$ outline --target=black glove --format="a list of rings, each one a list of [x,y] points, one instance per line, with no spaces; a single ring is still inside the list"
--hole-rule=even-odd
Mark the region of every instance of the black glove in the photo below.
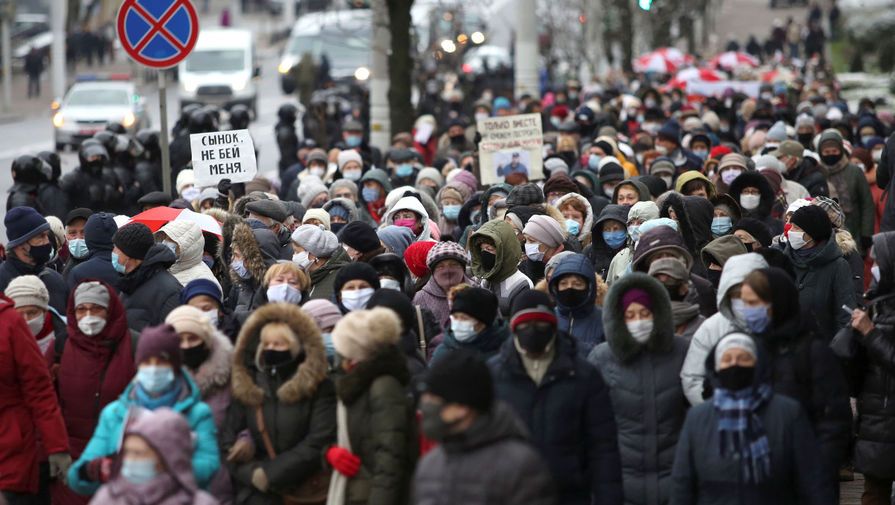
[[[231,189],[232,185],[231,180],[226,178],[219,181],[217,188],[218,192],[225,197],[229,197],[229,193]]]
[[[872,237],[861,237],[861,244],[862,248],[866,251],[869,251],[872,246],[873,241]]]

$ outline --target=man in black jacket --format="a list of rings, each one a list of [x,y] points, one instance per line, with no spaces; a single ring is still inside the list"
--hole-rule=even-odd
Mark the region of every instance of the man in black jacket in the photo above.
[[[48,289],[50,297],[50,306],[60,313],[65,313],[69,291],[61,274],[46,266],[54,252],[50,236],[51,231],[47,220],[31,207],[15,207],[5,214],[4,222],[7,237],[6,260],[0,266],[0,291],[4,291],[12,279],[24,275],[37,275]]]
[[[777,149],[768,154],[776,157],[787,167],[783,175],[787,179],[798,183],[807,189],[812,197],[823,196],[828,196],[829,192],[825,175],[814,160],[803,157],[803,147],[798,141],[787,140],[780,143]]]
[[[596,368],[578,355],[574,341],[568,334],[557,331],[557,320],[553,303],[545,292],[527,290],[516,296],[512,304],[510,327],[514,335],[489,362],[498,398],[509,404],[525,423],[532,435],[532,440],[551,470],[563,505],[583,505],[587,504],[616,505],[623,502],[620,458],[617,440],[615,421],[608,389]]]

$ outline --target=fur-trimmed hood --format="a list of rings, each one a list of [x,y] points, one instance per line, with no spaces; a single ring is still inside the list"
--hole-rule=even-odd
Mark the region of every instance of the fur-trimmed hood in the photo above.
[[[776,195],[769,181],[760,172],[754,171],[745,171],[736,178],[731,184],[728,194],[739,204],[742,191],[748,187],[753,187],[759,189],[760,195],[759,206],[751,211],[741,207],[742,216],[760,219],[764,219],[771,215],[772,208],[775,201]]]
[[[357,206],[355,202],[346,198],[334,198],[324,204],[322,208],[328,213],[331,208],[337,205],[345,209],[349,214],[347,221],[348,223],[359,220],[359,216]]]
[[[219,330],[215,329],[209,343],[210,353],[207,359],[195,371],[191,371],[191,375],[203,398],[209,393],[217,389],[228,386],[231,375],[231,362],[234,350],[233,345],[227,337]]]
[[[255,359],[262,329],[267,323],[280,322],[287,324],[297,336],[305,355],[305,359],[298,367],[295,373],[278,388],[276,395],[281,402],[295,403],[312,396],[320,383],[326,376],[328,367],[324,345],[319,329],[312,318],[296,306],[288,303],[269,303],[255,310],[245,323],[239,334],[233,356],[231,390],[235,399],[250,407],[261,406],[267,393],[252,379],[257,373],[265,373],[257,367]]]
[[[594,215],[592,207],[589,201],[581,195],[577,193],[567,193],[556,200],[555,207],[558,211],[564,202],[570,199],[575,199],[582,203],[586,210],[583,223],[577,236],[578,241],[584,244],[591,234],[594,219]],[[565,225],[565,219],[563,216],[561,222],[564,228]]]
[[[672,350],[674,339],[674,327],[670,300],[666,289],[654,278],[644,273],[633,272],[620,278],[612,284],[606,297],[602,314],[604,332],[609,347],[615,356],[622,362],[627,362],[645,348],[653,352],[666,353]],[[623,295],[633,289],[641,289],[648,294],[653,303],[653,330],[646,344],[641,344],[634,340],[627,328],[624,318],[624,312],[621,306]]]
[[[248,223],[243,222],[236,225],[233,232],[232,247],[238,248],[243,257],[243,263],[255,282],[260,283],[269,267],[278,260],[280,252],[279,242],[274,234],[266,229],[252,229]],[[230,266],[230,272],[231,280],[235,283],[241,280]]]

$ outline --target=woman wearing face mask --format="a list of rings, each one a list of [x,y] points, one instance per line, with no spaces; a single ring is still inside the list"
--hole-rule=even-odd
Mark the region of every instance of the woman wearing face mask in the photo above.
[[[480,279],[482,287],[490,290],[498,297],[500,314],[509,314],[512,300],[517,294],[534,287],[532,281],[518,269],[519,261],[522,254],[522,248],[510,224],[504,221],[495,219],[487,222],[470,237],[471,247],[469,248],[471,268],[476,280]]]
[[[192,454],[192,464],[199,487],[206,488],[220,466],[216,429],[211,409],[201,400],[199,391],[186,369],[181,366],[181,339],[172,326],[166,324],[147,328],[141,333],[134,360],[138,365],[136,377],[118,399],[102,410],[96,430],[77,462],[73,464],[68,473],[68,484],[77,494],[88,495],[95,493],[100,484],[107,481],[114,456],[126,425],[133,421],[134,413],[138,408],[153,410],[163,407],[171,408],[185,417],[196,436]]]
[[[120,452],[121,466],[117,474],[98,491],[91,503],[115,505],[126,505],[134,503],[142,503],[148,505],[171,505],[175,504],[214,505],[219,503],[215,497],[199,489],[191,462],[191,433],[189,423],[179,414],[167,408],[161,408],[156,411],[146,413],[126,429]]]
[[[73,459],[79,458],[93,435],[100,414],[107,405],[116,400],[129,384],[136,370],[133,356],[137,336],[128,330],[124,307],[115,291],[109,285],[99,281],[86,281],[77,285],[70,296],[69,309],[67,313],[68,336],[56,376],[59,402],[66,427]],[[60,480],[51,485],[54,501],[63,504],[86,504],[90,498],[75,493]]]
[[[442,342],[433,352],[430,364],[433,364],[457,349],[468,349],[480,354],[485,361],[498,353],[501,346],[510,336],[509,328],[505,320],[497,316],[497,299],[490,291],[480,288],[460,285],[451,290],[452,298],[450,321]]]
[[[339,241],[334,234],[317,226],[309,225],[302,225],[292,232],[293,262],[308,273],[311,286],[307,299],[330,299],[333,294],[333,284],[340,268],[346,265],[351,261],[344,248],[339,245]]]
[[[688,341],[675,335],[670,302],[667,291],[658,281],[645,274],[636,272],[622,278],[612,285],[606,299],[602,316],[607,339],[590,353],[588,360],[597,367],[610,390],[620,444],[624,493],[627,503],[667,503],[670,492],[670,474],[674,459],[674,449],[688,406],[682,390],[679,372],[687,351]]]
[[[653,201],[645,201],[643,202],[638,202],[631,206],[627,216],[627,232],[628,236],[627,245],[612,257],[605,278],[606,281],[609,285],[630,271],[630,267],[633,257],[635,247],[644,231],[643,225],[659,218],[659,209]],[[647,230],[652,225],[647,225]]]
[[[210,318],[203,311],[188,305],[184,305],[173,310],[166,318],[165,323],[172,325],[181,338],[181,347],[183,358],[183,364],[193,379],[202,399],[211,409],[217,431],[221,434],[231,400],[230,388],[231,360],[233,353],[233,346],[227,337],[212,326]],[[229,473],[222,460],[221,467],[209,485],[209,492],[223,503],[229,503],[232,499],[232,487]]]
[[[741,219],[742,215],[739,204],[729,195],[725,194],[711,196],[710,201],[714,207],[714,212],[711,227],[712,238],[717,238],[729,234]]]
[[[410,297],[414,295],[416,291],[410,272],[402,257],[391,253],[386,253],[375,256],[369,262],[379,276],[381,288],[400,292]]]
[[[66,322],[55,310],[49,307],[49,293],[45,286],[36,275],[25,275],[16,278],[11,281],[3,293],[15,303],[15,309],[23,318],[27,324],[31,333],[37,341],[40,351],[51,365],[51,375],[55,378],[55,372],[58,367],[68,334]]]
[[[176,220],[168,223],[155,233],[156,242],[161,243],[173,251],[178,260],[167,270],[184,286],[190,281],[201,278],[217,283],[218,282],[211,270],[203,261],[203,254],[205,246],[205,240],[199,225],[193,222],[184,220]]]
[[[783,232],[783,223],[771,215],[772,208],[775,202],[775,194],[768,180],[756,170],[742,173],[730,186],[729,195],[738,202],[742,212],[742,217],[755,219],[763,223],[775,237]]]
[[[729,189],[734,180],[747,170],[747,163],[745,158],[741,153],[732,152],[723,155],[717,165],[717,174],[713,181],[717,194],[725,194],[729,193]]]
[[[346,198],[334,198],[324,204],[323,209],[329,214],[330,229],[333,233],[337,234],[350,223],[359,220],[357,207],[354,201]]]
[[[612,260],[625,246],[628,240],[626,225],[631,207],[626,205],[609,204],[603,210],[594,224],[593,230],[592,243],[584,249],[583,253],[591,261],[595,271],[605,280]]]
[[[240,503],[257,504],[280,504],[290,495],[310,497],[326,491],[326,474],[321,463],[320,454],[335,438],[335,395],[332,382],[327,377],[328,366],[320,331],[310,316],[294,305],[274,302],[257,309],[247,321],[240,333],[233,356],[232,383],[233,399],[221,438],[221,445],[226,451],[227,465],[239,490]]]
[[[379,276],[373,267],[366,263],[352,263],[340,268],[334,279],[332,301],[341,309],[344,315],[351,311],[364,309],[374,291],[381,288]]]
[[[231,342],[235,342],[239,330],[240,324],[236,319],[232,312],[223,302],[223,298],[220,289],[210,281],[203,279],[197,279],[187,284],[181,292],[180,301],[181,305],[190,305],[202,311],[209,319],[212,325],[226,335]]]
[[[228,297],[230,305],[234,307],[234,313],[239,321],[245,321],[251,311],[263,302],[262,289],[262,282],[267,269],[279,260],[282,250],[276,235],[266,228],[258,228],[252,229],[247,223],[240,223],[234,229],[231,250],[230,278],[234,282]]]
[[[414,424],[414,411],[405,389],[410,379],[405,357],[397,345],[400,339],[401,323],[394,311],[378,307],[371,310],[358,310],[345,315],[333,329],[333,341],[343,372],[335,382],[338,399],[336,442],[324,451],[326,461],[333,469],[327,505],[390,504],[400,505],[408,502],[410,482],[417,452]]]
[[[543,279],[546,262],[555,255],[563,251],[565,247],[565,235],[562,227],[556,219],[545,215],[537,215],[530,218],[523,229],[523,236],[525,240],[524,249],[526,258],[519,266],[519,271],[527,275],[533,284]]]
[[[706,359],[706,368],[715,386],[715,393],[711,400],[690,409],[678,439],[671,478],[670,504],[715,503],[778,504],[802,503],[835,504],[832,480],[823,471],[823,459],[818,451],[817,441],[807,417],[797,402],[785,396],[774,393],[768,381],[768,362],[755,341],[746,334],[734,332],[721,339]]]
[[[427,265],[432,274],[424,286],[414,295],[413,304],[431,311],[440,326],[445,328],[449,322],[450,310],[447,294],[452,288],[460,284],[466,284],[472,286],[478,285],[466,275],[466,267],[468,263],[466,253],[457,242],[437,242],[429,251],[426,258]],[[435,347],[430,348],[430,356]]]
[[[429,217],[420,199],[413,196],[404,196],[386,213],[384,220],[387,225],[395,225],[409,228],[415,235],[414,242],[431,240],[430,236]]]
[[[851,269],[834,237],[831,223],[827,213],[820,206],[810,205],[799,209],[790,218],[791,227],[788,233],[789,238],[784,253],[790,261],[796,274],[796,281],[799,288],[799,299],[803,307],[810,307],[813,311],[821,331],[830,339],[839,329],[849,326],[851,319],[849,314],[842,310],[842,306],[852,307],[856,306],[856,296],[852,281]]]
[[[293,262],[275,264],[268,269],[262,282],[268,303],[283,302],[296,305],[300,305],[307,300],[310,287],[310,281],[307,273]]]
[[[586,357],[594,347],[604,340],[601,308],[596,306],[597,290],[596,274],[592,266],[585,256],[576,254],[560,261],[553,271],[548,285],[550,294],[556,302],[556,314],[558,322],[558,329],[571,335],[576,340],[576,346],[580,356]]]
[[[456,181],[453,181],[446,184],[438,193],[435,198],[439,205],[441,212],[441,216],[438,222],[438,228],[442,234],[451,234],[453,237],[458,235],[463,231],[458,229],[458,223],[457,223],[462,206],[468,200],[472,193],[467,185]]]
[[[577,239],[581,246],[585,247],[591,243],[591,231],[593,227],[594,216],[591,204],[584,197],[577,193],[568,193],[556,199],[555,206],[562,214],[565,219],[565,225],[568,237]]]

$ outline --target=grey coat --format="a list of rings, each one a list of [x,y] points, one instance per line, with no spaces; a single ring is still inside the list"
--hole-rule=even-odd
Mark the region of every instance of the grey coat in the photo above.
[[[670,494],[671,474],[678,435],[683,424],[688,404],[683,392],[679,373],[687,352],[688,340],[674,335],[670,305],[666,289],[657,281],[644,273],[631,273],[619,279],[612,285],[604,303],[603,324],[607,341],[594,349],[588,358],[600,371],[604,380],[609,387],[618,433],[625,504],[667,504]],[[621,307],[621,300],[625,293],[635,288],[646,291],[653,301],[654,330],[646,344],[641,344],[634,340],[627,329]]]

